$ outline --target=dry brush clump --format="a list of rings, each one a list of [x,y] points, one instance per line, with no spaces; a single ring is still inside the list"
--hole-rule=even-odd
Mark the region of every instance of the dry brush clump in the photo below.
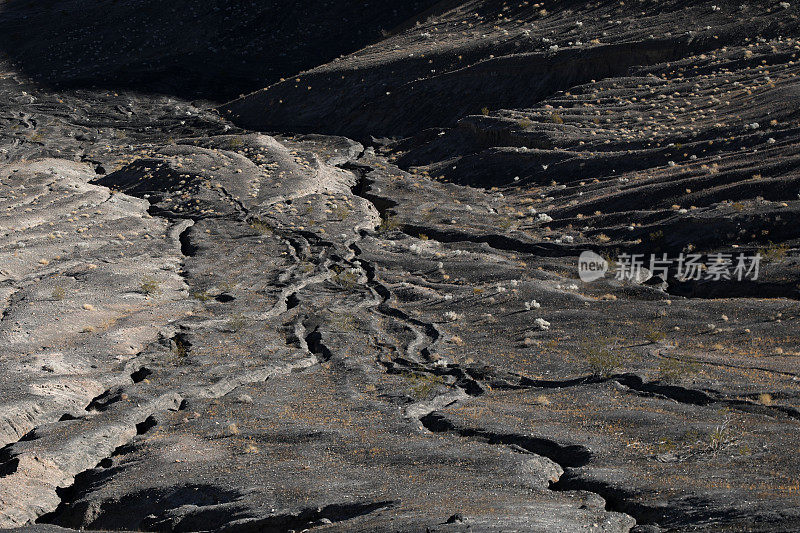
[[[360,277],[358,271],[354,269],[341,269],[332,276],[331,278],[334,283],[344,289],[351,290],[357,286],[358,286]]]
[[[593,375],[604,378],[611,376],[614,372],[619,370],[626,362],[628,358],[626,354],[621,347],[618,339],[604,339],[599,338],[591,340],[587,340],[581,343],[580,348],[580,352]]]
[[[249,321],[244,315],[240,314],[235,314],[226,322],[225,327],[225,331],[232,333],[237,333],[244,329],[248,325]]]
[[[65,299],[66,297],[66,291],[63,287],[59,286],[57,286],[52,289],[51,297],[54,300],[60,301]]]
[[[765,262],[770,263],[775,263],[780,262],[786,258],[791,248],[785,243],[777,244],[770,242],[768,246],[759,250],[759,253]]]
[[[413,398],[419,401],[429,398],[433,391],[440,386],[445,385],[444,379],[440,376],[422,373],[405,374],[404,376],[410,385],[409,392]]]
[[[395,231],[399,231],[402,225],[396,217],[388,214],[381,217],[381,222],[377,228],[378,233],[382,234],[386,234],[391,233]]]
[[[664,357],[660,360],[658,368],[658,375],[660,380],[666,383],[675,384],[679,383],[697,374],[700,370],[700,362],[696,359],[687,355],[678,355],[676,356]]]
[[[154,278],[150,277],[146,277],[142,279],[140,287],[140,291],[147,296],[151,296],[157,294],[161,291],[160,287],[160,283]]]

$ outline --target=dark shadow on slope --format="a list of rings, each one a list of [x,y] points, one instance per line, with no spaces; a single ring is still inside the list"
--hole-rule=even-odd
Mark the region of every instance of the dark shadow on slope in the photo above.
[[[169,518],[175,518],[178,523],[180,517],[175,516],[174,510],[187,506],[195,507],[195,516],[202,516],[208,528],[220,527],[231,519],[248,517],[232,504],[242,497],[238,492],[210,485],[192,485],[145,489],[123,497],[117,501],[104,501],[98,504],[81,499],[82,493],[92,486],[92,481],[103,475],[103,469],[93,469],[76,476],[75,484],[71,487],[59,490],[62,502],[57,511],[40,518],[37,522],[41,524],[52,524],[73,528],[100,528],[116,530],[123,529],[150,531],[170,530]],[[223,505],[226,516],[218,516]],[[86,512],[96,505],[96,511]],[[207,512],[217,508],[217,514]]]
[[[329,61],[380,39],[384,32],[434,5],[436,0],[410,0],[405,2],[332,0],[284,1],[211,0],[200,2],[185,0],[166,2],[158,0],[6,0],[0,4],[0,52],[28,77],[48,88],[79,88],[123,89],[221,101],[262,88],[280,79]]]

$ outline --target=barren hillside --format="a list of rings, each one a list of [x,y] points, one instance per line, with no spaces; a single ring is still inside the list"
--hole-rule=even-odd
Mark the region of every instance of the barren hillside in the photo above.
[[[800,530],[800,255],[800,26],[795,2],[579,1],[275,2],[4,1],[0,7],[0,527],[21,531],[279,531],[792,532]]]

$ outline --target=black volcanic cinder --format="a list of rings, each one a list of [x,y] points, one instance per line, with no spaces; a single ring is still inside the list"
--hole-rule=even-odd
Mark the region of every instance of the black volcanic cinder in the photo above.
[[[0,372],[0,529],[170,531],[421,531],[790,532],[800,523],[799,454],[800,147],[799,8],[794,2],[572,1],[261,2],[47,1],[0,3]]]

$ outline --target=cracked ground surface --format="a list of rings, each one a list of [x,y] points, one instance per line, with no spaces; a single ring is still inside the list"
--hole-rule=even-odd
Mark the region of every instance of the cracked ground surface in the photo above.
[[[797,7],[787,3],[668,2],[466,2],[414,3],[412,13],[392,13],[390,32],[343,8],[372,39],[373,45],[285,80],[272,79],[275,68],[305,68],[305,55],[331,39],[324,31],[264,70],[253,71],[195,56],[182,65],[192,90],[175,91],[174,55],[152,55],[160,39],[178,39],[169,27],[153,26],[153,39],[118,66],[121,50],[107,44],[130,9],[155,10],[149,2],[92,3],[91,9],[116,9],[89,41],[69,24],[79,5],[66,2],[51,42],[75,44],[63,53],[26,35],[23,28],[46,24],[45,13],[18,2],[0,2],[5,57],[0,64],[0,348],[0,527],[25,531],[609,531],[797,531],[800,520],[799,229]],[[681,282],[672,271],[664,280],[581,282],[577,257],[588,248],[604,255],[761,252],[765,257],[758,281]],[[221,105],[219,75],[263,90]],[[211,28],[215,17],[188,9],[174,24]],[[229,2],[226,17],[266,17],[261,7]],[[208,47],[217,51],[240,44],[224,31]],[[152,71],[156,79],[131,88],[139,69]],[[346,53],[364,44],[356,36],[330,52]]]

